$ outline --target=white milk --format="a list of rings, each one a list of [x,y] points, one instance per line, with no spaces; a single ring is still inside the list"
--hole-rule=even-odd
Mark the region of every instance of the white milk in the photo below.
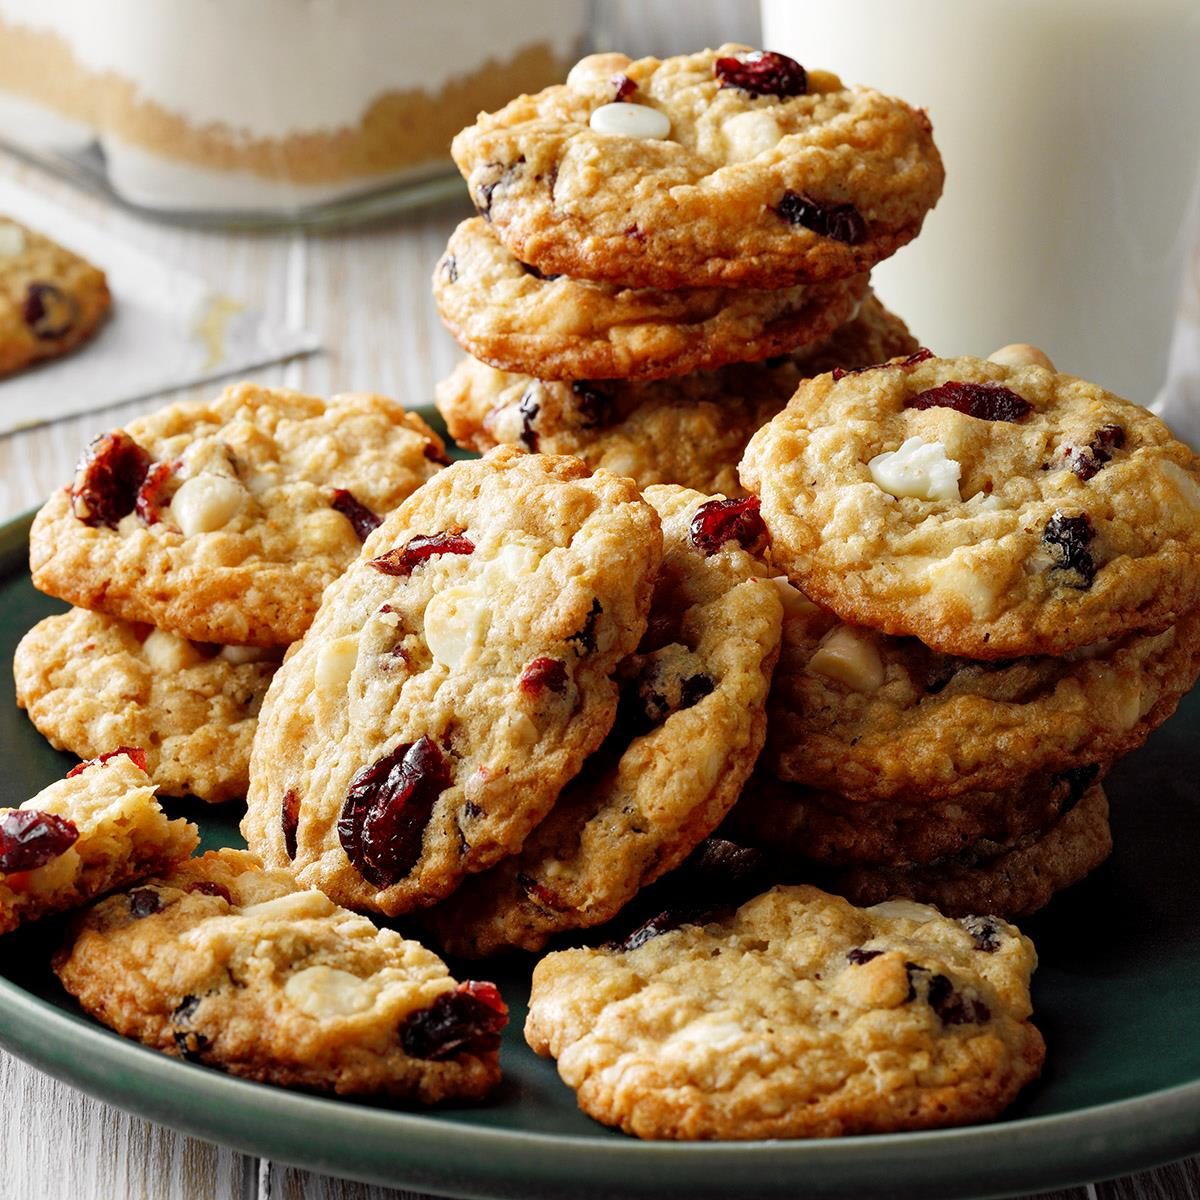
[[[909,322],[916,336],[940,354],[985,354],[1005,343],[1024,341],[1043,346],[1061,370],[1083,375],[1137,401],[1150,402],[1163,381],[1180,279],[1192,233],[1189,210],[1200,154],[1200,2],[1188,0],[763,0],[763,45],[927,108],[947,171],[945,192],[917,240],[874,273],[881,298]]]

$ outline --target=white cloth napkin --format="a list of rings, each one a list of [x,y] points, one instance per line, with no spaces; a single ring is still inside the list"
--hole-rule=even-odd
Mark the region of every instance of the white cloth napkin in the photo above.
[[[40,231],[105,271],[113,298],[112,313],[93,337],[69,354],[0,380],[0,434],[236,373],[319,349],[319,341],[311,332],[276,324],[190,273],[166,265],[21,186],[0,179],[0,213]]]

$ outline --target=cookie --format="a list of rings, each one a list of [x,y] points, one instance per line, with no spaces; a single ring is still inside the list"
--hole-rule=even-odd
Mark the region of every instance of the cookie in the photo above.
[[[615,948],[566,950],[546,957],[535,967],[525,1037],[536,1053],[557,1057],[559,1073],[589,1116],[643,1138],[722,1139],[825,1137],[956,1125],[993,1118],[1040,1072],[1045,1043],[1031,1022],[1030,977],[1037,961],[1033,945],[1009,924],[985,917],[956,923],[923,906],[892,904],[864,910],[809,886],[773,888],[722,919],[659,932],[649,925]]]
[[[0,809],[0,934],[9,932],[24,922],[72,909],[117,887],[125,886],[167,868],[191,854],[200,841],[196,827],[184,820],[169,820],[159,808],[141,750],[121,748],[77,767],[18,808]]]
[[[1041,772],[1058,772],[1110,760],[1136,749],[1171,714],[1200,674],[1200,610],[1190,611],[1161,634],[1131,634],[1057,657],[1040,656],[982,662],[936,653],[913,638],[898,638],[844,623],[788,587],[784,645],[770,700],[770,739],[766,760],[779,778],[865,802],[897,802],[924,807],[930,799],[1011,788],[1022,777]]]
[[[667,291],[543,275],[520,262],[497,240],[486,222],[478,216],[459,225],[433,275],[434,293],[442,320],[466,352],[500,369],[547,379],[651,379],[717,368],[730,362],[751,361],[812,346],[850,318],[867,289],[866,274],[826,283],[770,290],[708,288]]]
[[[713,287],[781,288],[859,274],[912,239],[942,191],[943,171],[926,114],[868,88],[846,86],[831,72],[809,71],[786,57],[732,44],[690,55],[633,61],[621,54],[590,55],[574,66],[565,83],[515,100],[458,134],[450,147],[478,210],[514,256],[546,273],[656,288]]]
[[[506,373],[467,358],[437,387],[436,400],[452,437],[462,446],[481,451],[508,442],[548,453],[571,453],[582,457],[593,469],[601,467],[634,479],[642,487],[665,482],[732,497],[744,495],[735,468],[752,433],[782,409],[803,377],[835,366],[862,367],[917,350],[917,343],[902,322],[869,294],[856,316],[811,351],[761,363],[745,363],[668,380],[643,382],[581,382],[541,381],[526,375]]]
[[[943,360],[918,355],[872,371],[820,376],[803,384],[785,409],[752,438],[740,467],[742,484],[760,497],[776,560],[799,588],[849,622],[915,638],[944,653],[986,659],[1067,652],[1132,633],[1163,631],[1200,603],[1200,460],[1154,415],[1092,384],[1036,366],[1012,367],[970,358]]]
[[[644,493],[663,521],[664,554],[651,605],[648,631],[637,653],[621,664],[622,698],[613,732],[527,839],[519,854],[472,878],[425,917],[426,926],[450,954],[481,956],[509,948],[540,949],[554,932],[598,925],[614,916],[638,890],[680,863],[716,826],[735,801],[761,749],[766,730],[765,702],[780,639],[781,604],[761,562],[736,539],[705,538],[705,518],[733,511],[728,502],[674,486],[658,486]],[[754,524],[742,516],[743,527],[734,528],[753,549]]]
[[[261,1082],[352,1096],[372,1096],[419,1104],[481,1099],[499,1082],[498,1046],[508,1011],[493,983],[455,982],[438,956],[391,930],[379,930],[366,918],[338,907],[317,890],[301,890],[286,870],[265,870],[253,854],[229,849],[208,853],[130,891],[103,900],[81,917],[53,964],[59,979],[86,1012],[110,1027],[161,1052]]]
[[[0,376],[11,373],[38,361],[58,357],[92,336],[109,311],[112,302],[103,271],[38,232],[7,218],[0,217]]]
[[[361,557],[329,591],[311,629],[278,671],[263,706],[251,758],[251,784],[243,833],[270,866],[289,866],[303,885],[319,887],[341,904],[389,915],[428,905],[454,889],[464,877],[516,852],[612,726],[618,697],[612,671],[639,646],[663,547],[659,518],[630,482],[600,471],[592,476],[578,459],[527,454],[505,446],[478,460],[454,464],[402,504],[366,542]]]
[[[17,703],[54,747],[88,759],[118,744],[144,747],[148,774],[161,793],[174,796],[195,795],[212,803],[246,795],[250,749],[257,713],[282,653],[255,647],[196,645],[170,633],[80,609],[39,621],[18,644],[13,663]]]
[[[56,492],[37,515],[30,533],[30,561],[35,586],[72,604],[155,626],[194,641],[225,644],[284,645],[299,637],[312,619],[323,590],[358,553],[363,538],[386,513],[441,468],[445,447],[423,420],[384,397],[349,393],[326,401],[296,392],[243,383],[230,387],[211,403],[176,403],[94,440],[81,461],[72,487]]]

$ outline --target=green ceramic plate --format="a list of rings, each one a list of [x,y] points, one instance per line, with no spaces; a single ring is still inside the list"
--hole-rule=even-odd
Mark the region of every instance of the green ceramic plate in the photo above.
[[[237,1080],[207,1068],[172,1060],[115,1036],[83,1016],[57,986],[47,967],[45,927],[6,938],[0,960],[0,1043],[27,1061],[109,1102],[200,1137],[330,1173],[461,1197],[739,1197],[947,1197],[998,1195],[1047,1189],[1138,1169],[1200,1150],[1200,940],[1195,935],[1200,865],[1200,692],[1110,779],[1117,850],[1110,863],[1027,925],[1043,956],[1035,991],[1037,1018],[1050,1047],[1046,1073],[1001,1123],[955,1130],[823,1141],[704,1144],[645,1144],[607,1131],[580,1114],[549,1063],[534,1057],[521,1040],[529,973],[515,969],[499,979],[513,1012],[503,1051],[506,1083],[491,1105],[426,1115],[311,1097]],[[20,635],[38,619],[65,607],[33,591],[25,567],[28,517],[0,528],[0,730],[3,748],[0,805],[15,805],[64,773],[74,760],[51,749],[14,706],[8,664]],[[166,807],[199,821],[208,847],[239,843],[234,813],[168,800]]]

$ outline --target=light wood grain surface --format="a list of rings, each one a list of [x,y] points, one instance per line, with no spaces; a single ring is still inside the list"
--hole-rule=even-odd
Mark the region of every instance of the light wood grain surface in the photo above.
[[[217,288],[276,317],[305,325],[320,334],[325,353],[260,371],[254,377],[323,394],[361,388],[393,395],[412,406],[431,402],[433,384],[456,362],[458,351],[439,325],[429,294],[428,278],[448,233],[466,209],[450,206],[383,227],[334,235],[259,235],[189,230],[144,222],[0,155],[0,174],[37,188],[110,232],[207,279]],[[0,1200],[381,1200],[411,1200],[414,1194],[358,1184],[252,1158],[172,1132],[87,1097],[0,1052],[0,1092],[5,1102],[0,1128]],[[78,452],[92,434],[169,400],[210,393],[210,388],[142,401],[0,439],[0,521],[32,507],[68,479]],[[659,2],[605,5],[614,36],[633,54],[729,40],[757,40],[756,6],[746,0],[714,0],[683,7]],[[1200,1159],[1127,1178],[1051,1194],[1056,1200],[1180,1200],[1200,1196]]]

